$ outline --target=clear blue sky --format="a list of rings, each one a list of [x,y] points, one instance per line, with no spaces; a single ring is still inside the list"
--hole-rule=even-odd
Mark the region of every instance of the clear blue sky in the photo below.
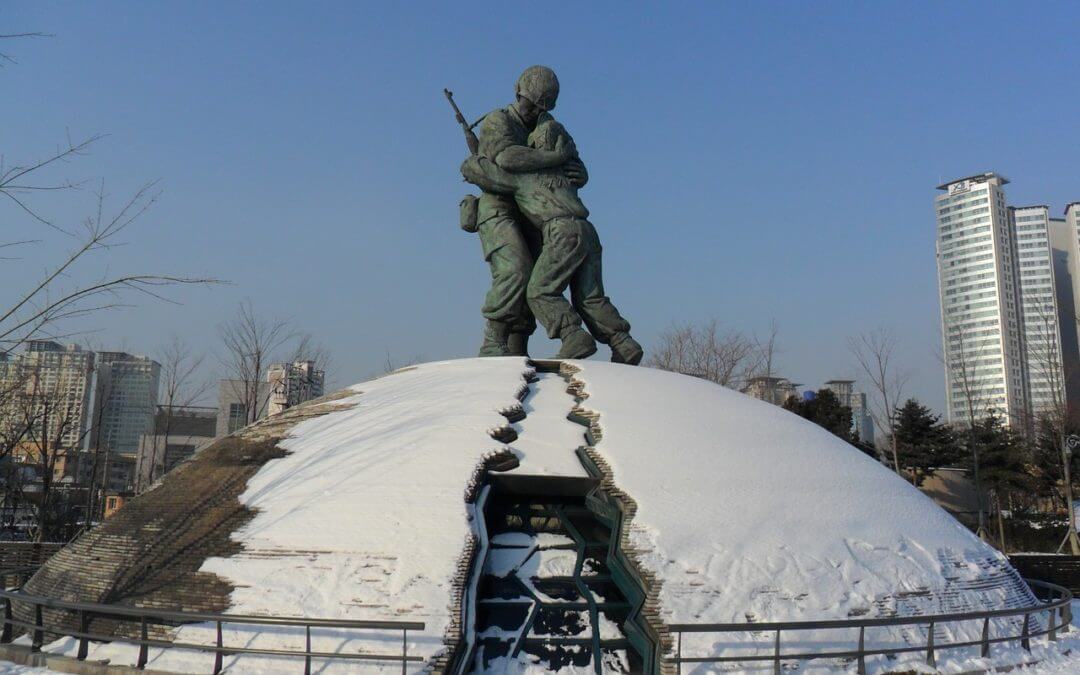
[[[163,199],[108,260],[114,269],[211,275],[231,280],[232,286],[175,293],[182,307],[148,304],[93,322],[101,342],[151,354],[175,332],[207,352],[216,346],[215,326],[245,297],[264,313],[291,317],[334,351],[341,385],[380,369],[387,350],[397,359],[466,357],[477,349],[487,274],[476,239],[457,228],[457,204],[465,189],[456,171],[466,149],[440,90],[449,86],[470,118],[510,101],[516,74],[533,62],[551,65],[563,84],[556,114],[573,132],[592,179],[582,194],[604,241],[608,290],[647,346],[671,322],[718,317],[733,328],[762,331],[774,317],[780,326],[782,373],[810,385],[854,371],[845,336],[886,322],[900,334],[911,393],[940,408],[943,396],[931,202],[938,180],[992,169],[1008,175],[1011,203],[1049,203],[1055,212],[1080,196],[1080,7],[1075,3],[904,2],[526,3],[312,3],[6,2],[0,6],[0,33],[46,31],[55,37],[4,45],[19,61],[0,70],[0,142],[8,163],[37,158],[70,135],[111,134],[89,156],[63,168],[63,177],[106,177],[111,193],[123,196],[148,177],[162,179]],[[0,267],[0,297],[45,264],[61,242],[50,237],[29,259]],[[89,210],[88,194],[43,203],[58,217],[72,218]],[[0,228],[28,225],[15,210],[0,205]]]

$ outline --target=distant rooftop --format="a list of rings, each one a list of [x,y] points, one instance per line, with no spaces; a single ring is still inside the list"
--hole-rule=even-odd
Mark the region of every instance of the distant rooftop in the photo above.
[[[937,190],[947,190],[949,186],[959,182],[967,181],[982,182],[986,182],[994,178],[1000,179],[1002,185],[1007,184],[1010,182],[1007,178],[994,172],[983,172],[985,173],[975,174],[970,176],[954,179],[937,186]]]

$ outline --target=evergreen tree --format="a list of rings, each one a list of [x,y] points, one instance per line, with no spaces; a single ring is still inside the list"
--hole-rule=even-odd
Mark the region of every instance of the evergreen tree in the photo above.
[[[850,443],[855,443],[857,439],[852,436],[852,413],[849,407],[841,405],[839,400],[833,391],[826,389],[817,391],[813,398],[806,401],[792,396],[784,403],[783,407],[820,426],[846,441]]]
[[[914,484],[919,487],[935,469],[952,465],[959,459],[956,441],[951,429],[940,421],[940,417],[911,397],[895,411],[895,431],[898,455],[903,466],[912,472]]]

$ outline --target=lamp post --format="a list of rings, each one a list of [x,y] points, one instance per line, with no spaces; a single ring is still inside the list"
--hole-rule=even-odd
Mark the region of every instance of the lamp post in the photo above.
[[[1080,446],[1080,436],[1074,435],[1062,436],[1062,451],[1064,484],[1068,510],[1068,532],[1058,549],[1059,553],[1068,540],[1072,555],[1080,555],[1080,539],[1078,539],[1076,517],[1073,500],[1073,495],[1071,483],[1071,458],[1074,450]]]

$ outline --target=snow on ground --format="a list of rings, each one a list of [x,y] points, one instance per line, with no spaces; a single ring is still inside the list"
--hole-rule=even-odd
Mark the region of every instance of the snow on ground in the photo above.
[[[604,437],[596,449],[610,461],[615,480],[639,505],[630,535],[646,566],[662,579],[661,610],[669,622],[730,622],[840,618],[856,615],[919,614],[1029,604],[1033,599],[1004,559],[912,487],[877,463],[822,429],[783,410],[699,379],[648,369],[587,361],[578,363],[588,396],[584,406],[599,412]],[[425,621],[427,630],[409,635],[409,653],[429,657],[440,651],[450,616],[451,582],[471,524],[462,492],[483,455],[500,446],[487,431],[506,422],[500,411],[515,405],[528,368],[523,358],[465,360],[421,365],[354,387],[350,408],[300,423],[282,444],[291,454],[268,463],[253,478],[241,499],[259,512],[235,537],[246,549],[232,558],[208,560],[202,567],[235,583],[230,613]],[[515,425],[520,437],[510,445],[523,461],[517,472],[584,475],[572,453],[582,442],[582,428],[565,419],[573,403],[559,377],[543,374],[524,403],[528,418]],[[314,648],[393,653],[400,648],[400,632],[349,640],[337,633],[315,631]],[[228,629],[224,643],[302,649],[302,632]],[[190,672],[209,670],[210,658],[171,650],[153,654],[149,667]],[[225,659],[230,672],[295,672],[296,660]],[[735,639],[713,635],[684,640],[684,654],[714,653],[732,645]],[[135,650],[114,645],[98,646],[90,657],[132,664]],[[187,626],[178,631],[177,641],[212,643],[211,626]],[[971,656],[942,651],[938,656],[945,670],[980,664]],[[558,573],[565,563],[556,550],[533,561],[547,573]],[[803,639],[851,647],[851,636],[816,634]],[[925,633],[917,629],[889,637],[915,644],[925,641]],[[972,633],[965,627],[946,627],[938,642]],[[356,672],[339,660],[319,672]],[[73,652],[73,641],[60,641],[51,650]],[[804,673],[844,666],[816,662]],[[506,668],[523,672],[536,665],[517,661]],[[1040,657],[1054,657],[1054,651],[1037,644]],[[1020,660],[1002,647],[1002,659]]]
[[[1034,600],[1006,560],[930,500],[886,468],[823,429],[777,407],[699,379],[650,369],[583,361],[579,375],[589,396],[584,406],[599,413],[604,438],[596,447],[610,463],[616,482],[639,506],[629,534],[645,565],[662,579],[660,602],[664,618],[673,623],[840,619],[858,615],[921,614],[1027,605]],[[719,634],[686,635],[683,654],[699,655],[732,646],[738,636]],[[925,629],[884,636],[867,635],[868,642],[900,640],[910,644],[925,644]],[[937,641],[967,636],[977,639],[980,626],[945,625]],[[784,635],[786,640],[852,643],[852,637],[833,634]]]
[[[352,388],[357,394],[341,402],[353,407],[300,423],[281,444],[290,454],[267,464],[252,479],[240,500],[259,511],[253,520],[233,537],[244,544],[244,552],[234,557],[207,560],[201,570],[217,573],[236,585],[229,613],[426,622],[426,631],[409,634],[409,653],[429,657],[440,651],[450,616],[451,586],[470,528],[463,491],[484,454],[500,447],[486,432],[506,422],[500,411],[515,405],[528,367],[522,358],[486,359],[424,364]],[[343,643],[339,632],[314,631],[313,648],[401,653],[401,632],[351,632],[366,638]],[[227,631],[225,643],[303,649],[303,633],[252,628]],[[148,667],[208,672],[210,657],[168,650],[154,655]],[[297,660],[279,661],[243,657],[225,661],[231,672],[296,672]],[[213,627],[200,625],[181,628],[175,638],[179,642],[213,643]],[[90,656],[132,662],[131,648],[103,645]],[[334,665],[343,673],[356,666]],[[395,663],[387,671],[401,672]]]
[[[521,465],[514,473],[571,476],[589,476],[573,451],[584,444],[584,428],[566,417],[575,402],[567,392],[567,382],[556,373],[539,373],[529,395],[523,402],[527,418],[514,425],[520,437],[509,445],[519,457]]]

